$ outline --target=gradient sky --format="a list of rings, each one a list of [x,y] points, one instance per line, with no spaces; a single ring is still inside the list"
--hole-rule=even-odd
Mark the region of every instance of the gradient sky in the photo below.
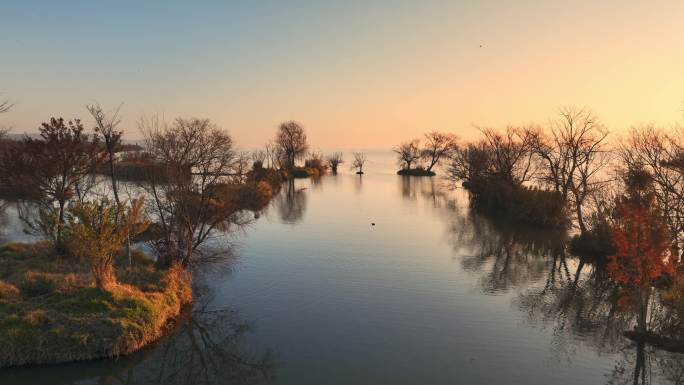
[[[242,147],[257,147],[272,137],[279,121],[294,119],[303,123],[315,148],[385,148],[433,129],[455,132],[466,139],[475,136],[474,125],[499,127],[507,124],[544,123],[563,106],[587,106],[593,109],[612,131],[621,131],[632,125],[647,122],[668,125],[682,120],[684,107],[684,1],[341,1],[312,1],[186,1],[106,1],[3,1],[0,11],[0,99],[10,99],[16,106],[0,119],[1,124],[14,126],[13,132],[35,132],[39,123],[54,115],[86,118],[85,104],[97,101],[106,107],[125,102],[122,112],[128,139],[139,137],[134,123],[140,115],[159,113],[166,117],[187,116],[208,117],[231,132]]]

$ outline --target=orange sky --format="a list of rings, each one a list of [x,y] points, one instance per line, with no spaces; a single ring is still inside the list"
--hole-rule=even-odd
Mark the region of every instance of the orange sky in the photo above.
[[[468,2],[440,1],[427,2],[375,1],[366,4],[323,1],[314,3],[288,2],[246,4],[225,3],[197,6],[170,3],[166,9],[121,6],[113,10],[97,4],[70,9],[55,9],[54,21],[41,20],[28,6],[12,5],[0,18],[0,45],[8,48],[0,75],[0,97],[14,101],[15,109],[0,118],[0,124],[13,126],[15,132],[34,132],[39,123],[53,115],[86,117],[84,105],[96,100],[109,107],[124,101],[123,116],[129,138],[136,138],[135,120],[142,114],[208,117],[230,131],[242,147],[256,147],[272,137],[278,122],[294,118],[305,125],[314,148],[386,148],[432,129],[451,131],[469,139],[476,133],[472,125],[489,126],[546,122],[563,106],[587,106],[594,110],[612,131],[619,132],[636,123],[653,122],[666,126],[682,120],[684,108],[684,1],[635,2],[488,1]],[[112,20],[97,19],[98,12]]]

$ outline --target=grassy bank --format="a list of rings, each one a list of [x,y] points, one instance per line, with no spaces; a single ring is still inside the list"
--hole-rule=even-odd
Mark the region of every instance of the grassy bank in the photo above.
[[[30,364],[44,364],[113,357],[133,352],[161,337],[170,321],[179,315],[183,306],[191,301],[192,297],[189,274],[179,269],[157,270],[144,255],[135,252],[131,268],[123,259],[116,264],[117,285],[107,291],[99,291],[94,285],[92,277],[87,267],[68,258],[53,255],[48,243],[29,244],[8,244],[0,247],[0,363],[0,367]]]

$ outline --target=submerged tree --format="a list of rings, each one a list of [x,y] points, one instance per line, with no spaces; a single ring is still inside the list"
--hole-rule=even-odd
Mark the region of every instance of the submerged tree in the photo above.
[[[364,174],[363,170],[363,166],[364,166],[367,160],[365,153],[361,152],[354,152],[353,154],[354,160],[351,166],[352,168],[353,169],[357,169],[356,174],[360,174],[358,175]]]
[[[456,147],[456,136],[452,134],[448,134],[434,131],[425,134],[425,146],[421,151],[421,156],[426,162],[427,166],[426,171],[432,171],[433,167],[437,166],[444,159],[449,158]]]
[[[337,174],[338,168],[340,164],[344,163],[343,156],[344,155],[340,152],[334,152],[327,157],[327,162],[329,167],[330,167],[333,174]]]
[[[398,163],[402,169],[407,170],[411,170],[413,164],[419,161],[421,157],[420,142],[418,139],[415,139],[410,141],[402,143],[392,150],[397,154],[397,159]]]
[[[8,182],[19,194],[38,204],[39,212],[36,218],[24,218],[29,226],[53,240],[58,249],[63,249],[62,229],[65,222],[65,213],[69,203],[76,197],[83,201],[89,188],[83,184],[101,163],[103,158],[98,139],[85,134],[83,126],[79,120],[66,122],[61,118],[51,118],[50,123],[43,123],[40,129],[40,137],[36,139],[27,137],[9,151],[3,154],[2,167]]]
[[[284,158],[284,165],[289,169],[293,169],[295,166],[295,161],[304,157],[308,149],[307,138],[303,127],[297,121],[287,121],[279,125],[275,142]]]

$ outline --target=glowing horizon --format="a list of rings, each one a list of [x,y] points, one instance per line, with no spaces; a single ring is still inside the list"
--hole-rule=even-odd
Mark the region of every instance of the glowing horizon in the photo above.
[[[682,120],[684,107],[684,28],[684,3],[668,2],[573,3],[528,1],[502,4],[495,2],[432,2],[428,4],[380,1],[370,3],[314,2],[205,3],[192,6],[174,3],[140,5],[130,1],[119,5],[71,2],[26,4],[18,1],[5,5],[0,16],[0,45],[4,47],[0,85],[0,100],[9,99],[16,106],[0,118],[0,125],[12,126],[15,133],[35,132],[40,123],[56,115],[90,122],[84,106],[95,101],[110,109],[123,102],[122,117],[127,140],[139,137],[135,123],[141,114],[207,117],[230,132],[241,147],[256,148],[273,137],[278,122],[292,119],[303,123],[313,148],[387,148],[430,130],[449,131],[467,139],[474,136],[473,125],[497,127],[546,122],[564,105],[591,108],[611,131],[619,133],[634,125],[651,122],[665,127]]]

